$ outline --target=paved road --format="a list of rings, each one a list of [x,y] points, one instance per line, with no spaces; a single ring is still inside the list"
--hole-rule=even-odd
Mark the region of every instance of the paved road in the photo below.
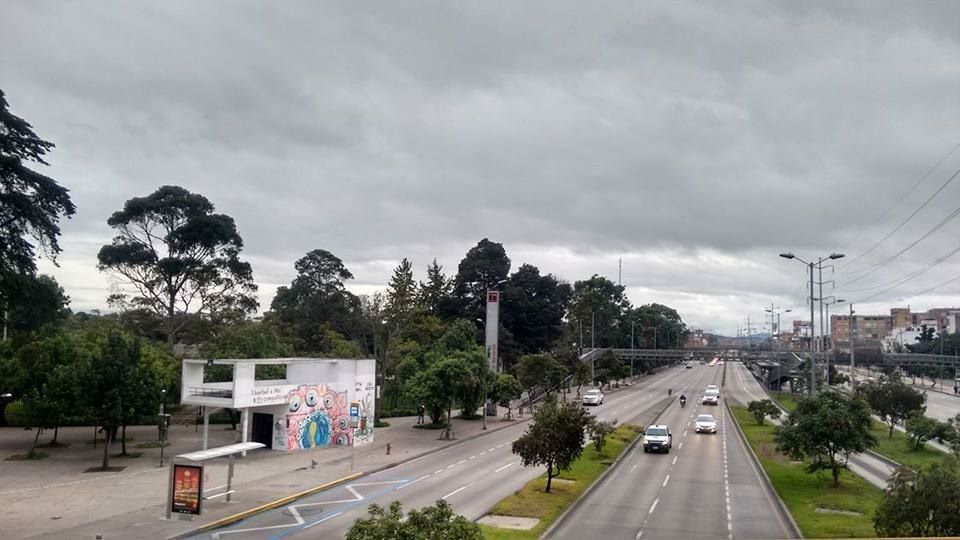
[[[761,479],[723,407],[703,406],[698,399],[706,384],[720,384],[723,366],[698,365],[679,376],[677,383],[691,399],[683,410],[676,404],[671,405],[658,421],[671,427],[674,437],[674,447],[670,454],[644,454],[639,444],[572,513],[550,538],[575,539],[593,538],[633,540],[643,538],[691,539],[708,538],[789,538],[789,530],[781,520],[774,500],[768,495]],[[693,430],[693,419],[700,413],[714,414],[721,429],[716,435],[696,434]]]
[[[451,503],[457,512],[472,520],[481,517],[497,502],[543,472],[542,467],[523,468],[510,449],[511,443],[527,429],[525,423],[489,434],[399,466],[302,499],[286,507],[259,514],[228,527],[197,537],[229,540],[297,538],[341,538],[356,519],[367,515],[367,506],[373,502],[386,507],[393,501],[400,501],[406,509],[428,505],[442,498]],[[667,387],[679,388],[677,381],[689,376],[690,369],[674,368],[657,374],[629,388],[609,395],[603,405],[592,409],[598,417],[605,419],[617,418],[620,423],[629,423],[665,399]]]

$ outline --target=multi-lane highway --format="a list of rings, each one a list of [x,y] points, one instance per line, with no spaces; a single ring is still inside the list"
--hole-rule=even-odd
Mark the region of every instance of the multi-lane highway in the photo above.
[[[672,427],[674,446],[670,454],[644,454],[640,444],[592,491],[552,534],[550,538],[567,539],[597,538],[612,539],[668,538],[683,539],[710,538],[789,538],[791,533],[773,497],[767,490],[723,406],[702,406],[699,397],[707,384],[720,384],[723,366],[698,365],[677,378],[676,385],[691,399],[684,409],[675,404],[666,410],[657,422]],[[718,434],[695,434],[693,420],[702,413],[714,415],[718,421]]]
[[[542,468],[523,468],[511,450],[511,443],[525,431],[526,423],[520,424],[456,445],[444,450],[299,500],[285,507],[259,514],[227,527],[198,537],[230,540],[296,538],[341,538],[357,518],[366,516],[368,504],[376,503],[386,507],[393,501],[400,501],[406,509],[429,505],[442,498],[448,501],[456,511],[470,519],[480,518],[497,502],[543,472]],[[627,389],[608,395],[603,405],[591,409],[601,419],[616,419],[621,423],[630,423],[649,416],[648,412],[665,401],[667,388],[678,389],[685,385],[693,389],[690,381],[716,377],[720,367],[699,366],[692,370],[673,368],[657,374]],[[652,460],[663,456],[650,456]]]

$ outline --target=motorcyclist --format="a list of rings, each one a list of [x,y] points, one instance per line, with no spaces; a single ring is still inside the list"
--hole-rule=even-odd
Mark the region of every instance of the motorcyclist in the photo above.
[[[672,394],[672,388],[669,388],[668,391],[668,396],[671,396]]]
[[[679,398],[680,403],[681,407],[684,407],[687,400],[686,396],[683,394],[681,394]]]

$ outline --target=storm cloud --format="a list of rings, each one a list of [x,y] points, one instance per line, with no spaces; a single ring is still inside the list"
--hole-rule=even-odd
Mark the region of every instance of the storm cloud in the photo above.
[[[111,279],[95,270],[97,249],[112,236],[105,219],[127,199],[173,183],[203,194],[237,220],[266,308],[277,285],[290,282],[293,261],[312,248],[326,248],[344,259],[357,277],[354,287],[360,293],[382,288],[397,261],[406,255],[421,271],[434,256],[451,272],[469,247],[485,236],[504,244],[515,265],[528,261],[571,282],[598,273],[617,279],[618,259],[623,258],[623,281],[635,303],[661,302],[675,306],[690,324],[730,333],[746,315],[762,319],[764,304],[802,310],[805,294],[803,266],[776,257],[783,250],[810,258],[843,249],[852,260],[900,223],[960,166],[960,101],[960,6],[952,2],[563,2],[393,2],[341,4],[305,2],[22,2],[0,5],[0,74],[11,108],[57,145],[46,172],[71,189],[79,212],[65,227],[60,268],[44,265],[66,287],[76,309],[103,308]],[[960,179],[880,247],[835,273],[836,293],[854,301],[884,288],[856,292],[920,268],[955,246],[960,225],[953,222],[874,274],[846,287],[858,273],[908,245],[960,205]],[[960,264],[950,259],[906,285],[877,296],[858,312],[882,312],[913,294],[959,274]],[[915,308],[960,303],[960,282],[908,300]],[[941,165],[880,220],[881,214],[946,155]]]

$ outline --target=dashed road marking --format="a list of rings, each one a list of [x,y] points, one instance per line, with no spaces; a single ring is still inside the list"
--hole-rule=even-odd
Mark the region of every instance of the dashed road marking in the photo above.
[[[429,477],[431,475],[424,475],[424,476],[405,484],[397,488],[398,491],[403,489],[424,479]]]
[[[471,485],[472,485],[472,483],[463,486],[453,491],[442,497],[441,499],[446,500],[447,498],[452,496],[462,491]]]
[[[677,463],[678,457],[679,456],[676,456],[673,458],[672,465],[675,465]]]
[[[670,477],[669,473],[665,478],[662,484],[662,487],[666,487],[669,481]]]
[[[514,465],[514,462],[511,462],[495,470],[495,472],[499,472]]]
[[[652,514],[654,511],[659,501],[659,497],[656,499],[655,499],[650,508],[648,512],[648,514]]]

